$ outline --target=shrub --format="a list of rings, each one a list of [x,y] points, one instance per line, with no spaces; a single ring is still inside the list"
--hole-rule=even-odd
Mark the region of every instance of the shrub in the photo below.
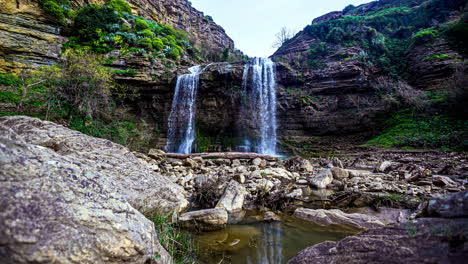
[[[141,31],[145,29],[148,29],[149,27],[148,23],[145,20],[139,18],[135,19],[135,21],[134,27],[137,31]]]
[[[73,27],[73,31],[75,35],[79,37],[81,41],[86,41],[99,39],[99,35],[98,30],[105,31],[103,32],[109,31],[109,26],[119,23],[119,17],[112,8],[106,6],[102,6],[91,4],[92,5],[85,6],[81,8],[77,11],[77,16],[74,23]]]
[[[152,49],[153,45],[152,47],[152,40],[150,38],[146,37],[144,38],[142,38],[138,40],[138,44],[146,49]]]
[[[422,44],[429,43],[433,41],[437,38],[438,32],[433,29],[424,29],[422,30],[421,30],[414,35],[412,39],[415,44]]]
[[[315,68],[319,66],[319,65],[318,61],[329,54],[329,51],[326,43],[322,42],[313,42],[310,47],[310,48],[307,53],[308,53],[308,64],[311,68]]]
[[[167,54],[168,57],[172,59],[177,59],[181,54],[181,48],[178,46],[171,48],[169,52]]]
[[[152,44],[154,49],[158,50],[159,51],[163,49],[164,48],[164,44],[162,40],[159,38],[153,38]]]
[[[47,1],[42,0],[41,2],[40,0],[40,6],[44,11],[52,16],[57,19],[60,23],[64,24],[66,15],[65,17],[66,12],[62,6],[51,0],[45,0]]]
[[[123,23],[120,28],[121,31],[128,32],[132,29],[131,28],[127,23]]]
[[[453,47],[463,55],[468,57],[468,22],[463,22],[463,19],[462,21],[453,25],[447,27],[443,30],[444,34],[444,35],[447,39],[452,47]],[[466,14],[465,12],[465,16],[468,16]]]
[[[348,13],[350,11],[356,8],[355,7],[355,6],[351,4],[347,6],[342,10],[342,12],[344,15]]]
[[[333,43],[338,44],[344,41],[345,37],[345,33],[343,29],[339,27],[335,27],[330,30],[331,31],[327,34],[326,39],[327,41]]]
[[[139,32],[139,34],[143,36],[152,38],[154,37],[154,33],[149,29],[145,29]]]
[[[212,16],[206,15],[204,16],[204,20],[208,22],[209,21],[213,21],[213,20]]]
[[[167,25],[163,25],[162,28],[161,34],[162,33],[167,36],[169,37],[170,36],[175,36],[176,34],[176,32],[171,26]]]
[[[111,7],[112,9],[121,14],[121,13],[125,12],[129,14],[133,13],[132,12],[131,8],[129,4],[129,3],[124,0],[110,0],[107,4],[107,6]]]

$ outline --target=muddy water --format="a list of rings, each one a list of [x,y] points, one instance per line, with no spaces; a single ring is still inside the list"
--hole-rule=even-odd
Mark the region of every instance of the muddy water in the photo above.
[[[219,231],[193,234],[193,237],[200,247],[199,263],[215,264],[218,263],[253,264],[280,264],[285,263],[303,249],[312,245],[325,241],[336,241],[354,233],[353,231],[342,229],[340,227],[326,228],[309,223],[303,222],[290,217],[283,217],[283,221],[270,223],[252,220],[256,217],[250,217],[250,219],[235,225],[229,225],[226,229]]]

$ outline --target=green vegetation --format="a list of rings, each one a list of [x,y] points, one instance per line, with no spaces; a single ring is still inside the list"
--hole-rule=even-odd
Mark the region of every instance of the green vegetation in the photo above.
[[[318,45],[325,45],[332,49],[336,50],[340,47],[357,46],[363,48],[366,56],[361,58],[364,64],[378,66],[391,76],[397,78],[405,78],[407,63],[405,55],[412,44],[428,44],[436,40],[441,36],[449,39],[453,46],[466,53],[468,29],[465,15],[460,22],[444,28],[438,27],[432,28],[434,20],[441,22],[447,21],[453,11],[462,9],[466,1],[458,0],[451,1],[439,0],[433,0],[425,2],[416,7],[417,3],[413,1],[400,0],[383,6],[378,10],[366,13],[351,5],[346,7],[343,11],[344,15],[340,18],[306,26],[305,30],[317,40],[312,44],[308,53],[308,64],[310,68],[317,68],[321,65],[320,61],[329,54],[320,49]]]
[[[69,30],[65,31],[70,33],[68,42],[64,43],[63,50],[72,49],[88,50],[98,53],[105,53],[115,50],[119,50],[126,54],[130,53],[149,54],[153,57],[159,57],[163,60],[167,58],[172,60],[176,60],[185,53],[201,61],[199,51],[190,44],[190,40],[188,34],[182,30],[175,30],[170,26],[161,24],[139,17],[133,15],[130,5],[124,0],[109,0],[106,5],[91,4],[72,10],[69,0],[41,0],[40,5],[47,13],[54,17]]]
[[[53,17],[59,22],[62,24],[66,24],[66,18],[70,17],[71,4],[70,4],[69,0],[40,0],[39,3],[40,7],[47,13]]]
[[[129,77],[133,77],[137,75],[139,73],[135,70],[130,68],[129,69],[121,70],[114,70],[114,72],[115,74]]]
[[[189,234],[181,230],[181,228],[176,224],[171,223],[171,219],[167,216],[163,216],[157,213],[152,219],[155,225],[156,232],[158,236],[160,244],[166,249],[173,259],[174,263],[181,264],[187,264],[194,263],[198,252],[198,248],[192,240]],[[160,256],[154,256],[155,260],[160,259]]]
[[[413,113],[412,109],[405,109],[395,114],[385,122],[386,129],[378,136],[368,141],[368,145],[389,148],[398,147],[431,148],[438,148],[448,150],[468,150],[467,134],[468,130],[468,121],[452,118],[443,114],[431,116],[424,116]]]
[[[131,14],[132,12],[130,5],[126,1],[122,0],[111,0],[107,3],[107,7],[108,6],[117,12],[121,14],[124,13]]]
[[[113,72],[101,65],[102,57],[82,51],[73,51],[69,50],[63,54],[65,62],[60,66],[41,67],[36,70],[23,72],[21,76],[6,74],[0,74],[0,103],[11,104],[11,110],[1,112],[0,116],[9,115],[27,115],[57,122],[65,125],[72,129],[77,130],[92,136],[109,139],[120,144],[137,148],[144,147],[144,143],[139,139],[145,137],[135,123],[119,115],[114,113],[118,101],[122,99],[132,100],[131,93],[126,87],[116,84],[112,78]],[[131,69],[120,72],[120,74],[133,74]]]
[[[442,60],[453,59],[453,56],[445,54],[441,54],[435,53],[437,54],[434,54],[430,56],[423,58],[423,61],[431,61]]]

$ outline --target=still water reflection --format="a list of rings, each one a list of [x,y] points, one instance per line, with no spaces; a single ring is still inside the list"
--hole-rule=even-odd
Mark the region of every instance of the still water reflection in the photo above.
[[[332,229],[318,226],[311,223],[301,222],[292,218],[288,218],[281,222],[255,222],[233,225],[228,226],[226,229],[219,231],[194,234],[194,238],[198,243],[200,247],[199,263],[205,263],[262,264],[281,264],[285,263],[303,249],[312,245],[325,241],[337,241],[352,233],[336,227]]]

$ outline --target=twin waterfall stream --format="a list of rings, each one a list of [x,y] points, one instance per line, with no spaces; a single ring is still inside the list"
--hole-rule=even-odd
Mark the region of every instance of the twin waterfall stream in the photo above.
[[[244,144],[238,147],[245,151],[271,155],[276,155],[277,128],[276,113],[276,93],[275,66],[273,60],[266,58],[255,58],[245,65],[243,74],[242,87],[242,105],[240,110],[242,115],[250,126],[242,125],[241,131],[244,131],[242,137]],[[170,114],[168,121],[168,130],[166,147],[166,151],[171,152],[188,154],[192,152],[194,143],[196,139],[195,126],[197,89],[199,84],[199,77],[203,70],[201,66],[194,66],[189,69],[190,73],[178,76]]]
[[[328,240],[335,241],[347,236],[342,232],[330,231],[325,228],[309,224],[304,224],[292,217],[282,216],[283,222],[261,222],[249,220],[255,218],[259,212],[253,211],[246,211],[244,220],[240,222],[232,222],[223,230],[208,232],[197,232],[187,231],[193,240],[199,247],[199,252],[197,256],[198,263],[267,264],[284,264],[301,250],[312,244],[316,244]],[[244,65],[242,81],[239,85],[242,89],[238,96],[239,104],[235,116],[239,116],[234,125],[239,140],[235,150],[271,155],[277,155],[276,148],[277,141],[276,98],[275,64],[272,60],[265,58],[254,58]],[[196,124],[197,96],[200,76],[210,65],[205,66],[194,66],[189,69],[190,73],[178,76],[170,114],[168,122],[168,139],[165,151],[187,154],[197,150],[196,141]]]

